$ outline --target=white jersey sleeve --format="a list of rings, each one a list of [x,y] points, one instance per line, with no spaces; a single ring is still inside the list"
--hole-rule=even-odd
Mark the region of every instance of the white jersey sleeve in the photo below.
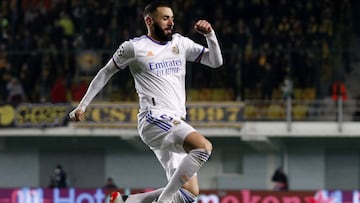
[[[128,41],[126,41],[122,43],[113,55],[113,57],[112,59],[117,68],[122,69],[126,68],[129,63],[135,60],[135,56],[134,47],[132,43]]]
[[[179,34],[174,34],[171,41],[164,43],[158,43],[145,35],[123,42],[115,52],[107,64],[100,70],[91,83],[87,92],[80,103],[78,107],[84,110],[96,95],[106,84],[113,74],[127,67],[129,67],[135,82],[135,87],[139,97],[140,110],[157,109],[161,109],[162,111],[171,112],[184,118],[186,114],[185,99],[186,101],[185,85],[186,61],[197,62],[212,67],[219,67],[222,63],[222,58],[219,46],[214,32],[205,35],[208,44],[208,48],[196,43],[192,40]]]
[[[84,112],[86,108],[102,88],[106,85],[109,80],[115,73],[119,71],[120,70],[116,68],[114,63],[110,60],[109,60],[107,64],[102,68],[101,68],[91,82],[84,96],[80,102],[77,108],[83,110]]]
[[[213,68],[217,68],[223,64],[223,60],[219,44],[214,31],[213,31],[203,36],[205,36],[207,42],[208,48],[204,47],[201,45],[196,43],[192,40],[186,37],[183,37],[183,41],[184,45],[185,46],[187,51],[186,53],[186,57],[187,61],[195,62],[200,63]]]
[[[183,45],[186,51],[186,60],[192,62],[200,62],[202,56],[206,48],[201,45],[196,43],[192,40],[186,37],[182,37],[183,41]]]
[[[114,74],[120,70],[126,68],[129,63],[133,60],[134,60],[134,50],[133,46],[129,41],[125,41],[125,42],[121,44],[117,50],[113,55],[112,59],[108,61],[108,63],[101,69],[99,71],[96,76],[92,80],[86,93],[80,102],[78,106],[78,110],[79,109],[85,110],[86,108],[98,93],[107,83],[112,76]]]
[[[223,64],[223,60],[220,47],[214,31],[211,32],[205,35],[208,47],[209,48],[206,48],[203,54],[201,61],[201,63],[210,67],[216,68],[221,66]]]

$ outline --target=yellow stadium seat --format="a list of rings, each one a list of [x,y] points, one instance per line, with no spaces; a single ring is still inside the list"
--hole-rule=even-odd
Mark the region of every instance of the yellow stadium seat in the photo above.
[[[308,113],[308,106],[305,104],[298,104],[293,107],[293,113],[292,111],[293,119],[296,120],[303,120],[307,117]]]

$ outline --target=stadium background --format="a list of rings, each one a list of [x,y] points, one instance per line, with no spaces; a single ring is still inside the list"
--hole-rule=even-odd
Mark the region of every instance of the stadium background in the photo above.
[[[223,68],[216,70],[205,69],[202,65],[188,64],[188,99],[195,110],[191,113],[194,124],[213,141],[215,148],[212,158],[201,170],[199,174],[201,189],[239,189],[272,190],[270,178],[273,172],[281,164],[289,176],[290,190],[307,190],[330,189],[352,190],[360,187],[360,169],[358,116],[359,48],[358,2],[345,0],[295,1],[244,0],[240,1],[173,1],[175,10],[177,30],[204,44],[204,40],[191,29],[194,21],[200,18],[205,18],[212,22],[222,46],[225,62]],[[90,0],[29,1],[6,0],[1,2],[0,19],[1,25],[0,48],[0,86],[1,90],[0,187],[47,187],[55,164],[61,163],[69,175],[69,186],[80,188],[102,187],[107,176],[111,176],[120,188],[135,188],[162,187],[165,182],[164,175],[155,158],[136,136],[131,114],[124,110],[125,117],[106,117],[106,122],[101,123],[102,116],[107,115],[109,106],[118,104],[122,106],[136,104],[136,97],[128,70],[116,75],[94,102],[99,105],[83,125],[76,125],[61,117],[77,103],[87,87],[87,83],[123,40],[143,33],[144,29],[141,14],[146,1],[110,1],[102,2]],[[291,78],[294,87],[290,105],[284,97],[280,86],[286,78]],[[346,87],[346,98],[338,100],[331,88],[335,81],[341,81]],[[9,82],[23,86],[24,95],[14,95],[6,88]],[[56,105],[63,105],[62,110],[53,110]],[[234,118],[233,108],[238,109]]]

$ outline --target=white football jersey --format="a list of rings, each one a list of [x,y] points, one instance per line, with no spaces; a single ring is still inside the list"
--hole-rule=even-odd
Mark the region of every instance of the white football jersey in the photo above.
[[[185,85],[186,61],[199,62],[206,48],[188,38],[176,33],[173,37],[171,41],[161,44],[144,35],[140,37],[132,39],[121,44],[113,56],[113,61],[119,69],[125,69],[128,65],[134,78],[135,83],[135,87],[139,97],[140,111],[148,109],[161,109],[165,111],[171,112],[184,118],[186,114],[185,99],[186,101]]]

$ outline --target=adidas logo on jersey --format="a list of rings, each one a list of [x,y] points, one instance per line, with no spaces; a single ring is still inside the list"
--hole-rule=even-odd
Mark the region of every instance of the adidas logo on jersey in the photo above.
[[[154,53],[152,51],[148,51],[146,56],[154,56]]]

